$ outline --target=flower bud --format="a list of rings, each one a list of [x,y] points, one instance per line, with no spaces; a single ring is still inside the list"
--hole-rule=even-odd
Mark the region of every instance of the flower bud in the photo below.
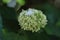
[[[19,24],[21,27],[21,29],[34,32],[38,32],[41,28],[44,28],[47,23],[46,15],[43,14],[41,10],[38,10],[29,8],[28,10],[23,11],[19,14],[18,19]]]

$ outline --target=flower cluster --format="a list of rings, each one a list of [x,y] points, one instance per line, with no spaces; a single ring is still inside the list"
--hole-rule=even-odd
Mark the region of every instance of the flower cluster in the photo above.
[[[41,10],[38,10],[29,8],[28,10],[21,10],[23,11],[19,14],[18,19],[19,24],[21,27],[21,29],[30,31],[34,32],[38,32],[41,28],[44,28],[47,23],[46,15],[43,14]]]

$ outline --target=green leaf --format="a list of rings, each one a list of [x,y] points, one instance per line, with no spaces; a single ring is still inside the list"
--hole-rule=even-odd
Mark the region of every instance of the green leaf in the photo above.
[[[60,27],[60,19],[59,19],[56,24],[57,27]]]
[[[18,28],[19,30],[17,18],[17,14],[14,8],[10,8],[6,7],[2,6],[4,7],[0,7],[1,15],[2,15],[3,23],[4,28],[6,28],[10,31],[12,31],[17,32]]]
[[[19,5],[20,3],[20,6],[23,6],[25,4],[25,0],[16,0]]]
[[[56,24],[57,20],[59,20],[58,16],[59,18],[59,13],[60,13],[57,8],[56,8],[52,5],[48,3],[47,3],[43,5],[43,9],[45,10],[43,10],[46,15],[48,20],[48,24],[45,28],[45,30],[48,34],[58,36],[60,36],[60,30],[59,32],[60,28],[60,27],[57,27]]]
[[[3,29],[3,32],[4,40],[28,40],[28,38],[26,34],[24,35],[19,35],[19,33],[10,32],[5,29]]]
[[[8,3],[12,0],[2,0],[4,4],[5,3]]]

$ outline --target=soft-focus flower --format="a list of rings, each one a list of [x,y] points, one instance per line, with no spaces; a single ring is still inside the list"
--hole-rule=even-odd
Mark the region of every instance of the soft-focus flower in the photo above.
[[[29,8],[28,10],[21,10],[23,11],[19,14],[18,19],[19,24],[21,27],[21,29],[34,32],[38,32],[41,28],[44,28],[47,23],[46,15],[43,14],[42,11],[34,9]]]

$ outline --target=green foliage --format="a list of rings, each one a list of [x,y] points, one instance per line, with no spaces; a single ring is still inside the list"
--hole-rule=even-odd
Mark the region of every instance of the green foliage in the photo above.
[[[4,4],[5,3],[8,3],[12,0],[2,0]]]
[[[57,27],[60,27],[60,19],[59,19],[56,24]]]
[[[19,35],[18,33],[10,32],[9,32],[5,29],[3,29],[3,34],[4,40],[28,40],[28,39],[27,35]]]
[[[58,9],[52,5],[48,3],[47,3],[43,5],[43,8],[45,12],[43,12],[47,15],[48,19],[48,24],[45,28],[45,30],[48,34],[53,35],[60,36],[60,30],[59,32],[60,28],[60,27],[56,26],[56,22],[58,22],[59,18],[57,17],[59,17],[58,13],[59,15],[60,11],[58,11]]]
[[[25,0],[16,0],[16,1],[18,4],[23,6],[25,4]]]
[[[25,5],[25,0],[14,0],[15,1],[21,6]],[[10,4],[12,0],[2,0],[3,3],[7,3],[8,4],[9,2]],[[13,4],[11,4],[11,5],[12,5]]]

